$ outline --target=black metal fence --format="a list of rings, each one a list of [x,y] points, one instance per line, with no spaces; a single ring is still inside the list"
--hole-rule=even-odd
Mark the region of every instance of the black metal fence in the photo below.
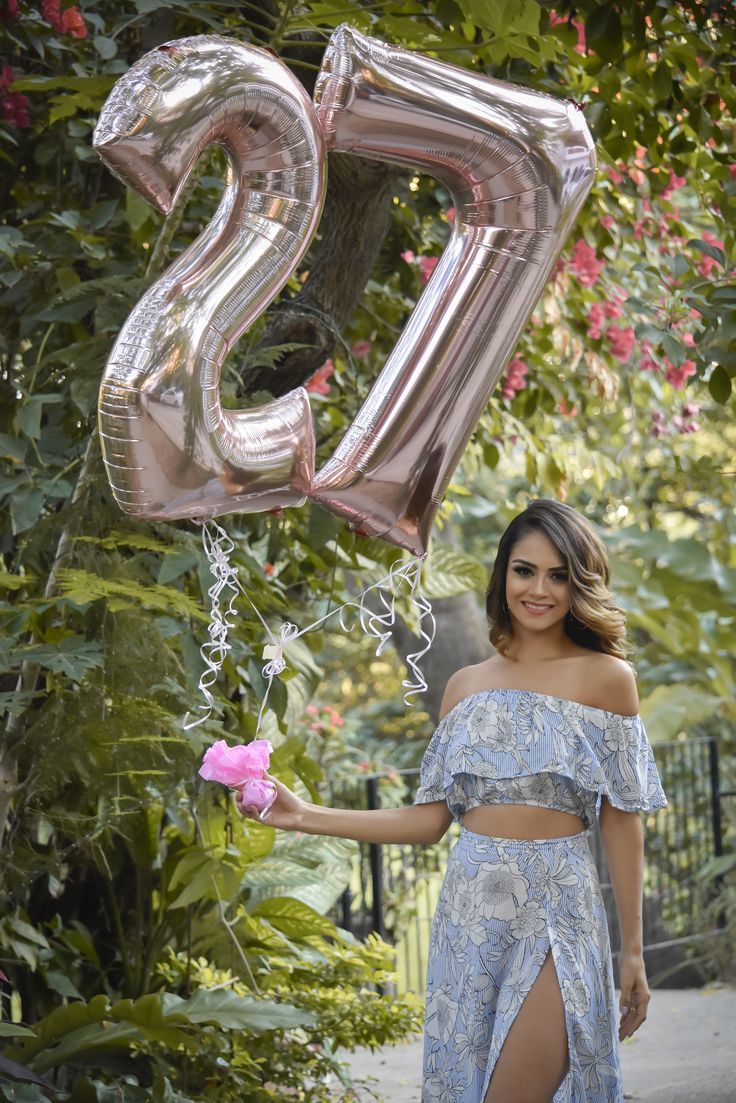
[[[708,859],[723,853],[718,744],[715,738],[692,738],[654,744],[654,752],[669,807],[645,817],[645,865],[644,940],[650,981],[681,986],[700,983],[703,979],[691,965],[683,946],[702,934],[702,909],[707,901],[704,886],[697,876]],[[344,893],[333,916],[338,923],[362,939],[374,930],[398,949],[397,968],[400,989],[423,993],[430,925],[449,852],[460,830],[455,822],[440,843],[425,847],[397,845],[362,844],[350,887]],[[332,794],[331,801],[341,807],[376,808],[381,805],[381,788],[388,777],[404,776],[411,800],[420,771],[411,769],[366,776],[357,786]],[[593,835],[593,848],[607,912],[613,950],[619,945],[618,918],[599,831]]]

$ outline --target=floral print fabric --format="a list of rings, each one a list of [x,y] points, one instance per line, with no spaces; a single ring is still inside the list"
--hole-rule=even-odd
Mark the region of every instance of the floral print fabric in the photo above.
[[[420,783],[413,803],[446,800],[455,820],[479,803],[528,803],[577,813],[587,826],[592,826],[603,795],[617,808],[627,811],[653,811],[667,805],[643,722],[639,716],[622,715],[546,694],[514,689],[490,689],[470,695],[449,711],[434,732],[421,764]]]
[[[568,1037],[569,1071],[554,1097],[554,1103],[620,1103],[623,1099],[618,1052],[615,995],[606,917],[595,864],[589,845],[590,828],[576,835],[543,840],[514,840],[485,836],[464,828],[451,852],[430,935],[425,1022],[422,1103],[482,1103],[503,1042],[547,955],[551,951],[562,995]]]

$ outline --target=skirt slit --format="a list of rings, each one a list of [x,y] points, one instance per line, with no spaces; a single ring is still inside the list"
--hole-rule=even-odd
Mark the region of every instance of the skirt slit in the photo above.
[[[615,996],[607,924],[597,873],[589,842],[591,829],[559,839],[511,840],[477,834],[464,828],[451,852],[430,935],[425,1022],[422,1103],[483,1103],[502,1045],[549,952],[552,959],[564,1006],[569,1062],[568,1072],[554,1097],[554,1103],[623,1103],[618,1051]],[[530,1072],[533,1076],[533,1041],[530,1037]]]

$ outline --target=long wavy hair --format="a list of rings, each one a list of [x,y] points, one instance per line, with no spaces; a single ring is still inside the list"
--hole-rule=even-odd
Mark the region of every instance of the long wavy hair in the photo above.
[[[626,616],[624,610],[618,606],[608,586],[610,579],[610,564],[605,546],[587,519],[572,507],[552,499],[536,499],[513,520],[502,535],[486,594],[486,611],[490,625],[489,637],[493,646],[502,653],[514,634],[506,598],[506,578],[511,551],[519,539],[534,531],[542,532],[555,547],[568,571],[571,607],[564,620],[565,633],[578,645],[625,659],[631,648],[626,638]]]

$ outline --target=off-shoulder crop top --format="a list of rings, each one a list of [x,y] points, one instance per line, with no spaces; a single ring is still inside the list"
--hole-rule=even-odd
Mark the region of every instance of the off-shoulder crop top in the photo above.
[[[445,799],[455,820],[475,806],[497,803],[534,805],[575,813],[588,828],[594,824],[604,795],[616,809],[652,812],[668,805],[641,717],[620,714],[535,691],[501,688],[475,692],[451,708],[435,729],[422,761],[415,804]]]

